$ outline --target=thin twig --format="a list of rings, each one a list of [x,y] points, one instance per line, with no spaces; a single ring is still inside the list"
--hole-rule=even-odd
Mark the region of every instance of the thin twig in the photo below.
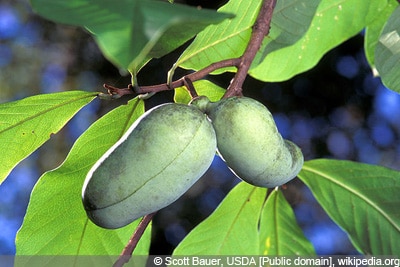
[[[127,88],[117,88],[110,85],[104,84],[103,87],[107,89],[109,95],[113,96],[112,99],[118,98],[120,96],[130,94],[144,94],[154,92],[154,93],[168,90],[172,90],[178,87],[184,86],[184,78],[188,79],[193,82],[201,79],[212,72],[219,69],[233,66],[238,67],[241,60],[240,58],[233,58],[216,62],[198,71],[188,74],[177,80],[169,84],[165,83],[156,85],[146,86],[142,86],[134,87],[130,84]]]
[[[260,10],[257,18],[253,26],[252,30],[252,34],[249,42],[246,49],[241,58],[238,70],[235,75],[224,96],[224,98],[236,95],[242,95],[242,87],[244,82],[246,78],[251,65],[256,55],[259,50],[264,39],[269,33],[271,20],[272,20],[273,11],[276,4],[276,0],[264,0]]]
[[[152,214],[145,215],[140,222],[137,227],[131,238],[123,250],[118,259],[114,264],[113,267],[121,267],[130,260],[132,254],[145,230],[152,219],[154,217],[155,213],[150,213]]]
[[[207,75],[214,71],[222,68],[234,66],[238,66],[240,62],[240,58],[236,58],[232,59],[228,59],[213,63],[206,67],[198,71],[189,74],[177,80],[172,82],[168,85],[167,83],[157,85],[147,86],[142,86],[138,88],[137,93],[141,94],[149,92],[156,92],[174,89],[178,87],[184,86],[184,81],[185,77],[189,79],[193,82],[199,80],[203,78]]]
[[[112,97],[114,98],[118,98],[124,95],[131,94],[133,93],[133,89],[131,85],[127,85],[129,86],[126,88],[118,88],[110,85],[104,84],[103,83],[103,87],[106,89],[107,89],[108,94],[112,96],[119,96],[117,97]]]

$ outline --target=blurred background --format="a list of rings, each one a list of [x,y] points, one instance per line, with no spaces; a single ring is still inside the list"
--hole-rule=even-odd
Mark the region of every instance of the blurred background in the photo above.
[[[326,54],[315,68],[288,81],[280,83],[264,83],[248,78],[244,87],[244,94],[262,102],[271,110],[282,135],[298,144],[303,151],[306,160],[323,157],[357,161],[399,169],[400,157],[399,150],[400,116],[396,116],[400,108],[400,96],[384,87],[378,78],[374,78],[365,58],[363,50],[363,32]],[[38,94],[72,90],[103,91],[102,84],[106,83],[118,87],[126,87],[131,77],[121,75],[115,67],[105,60],[90,36],[81,29],[59,25],[43,20],[32,13],[28,0],[0,0],[0,103],[11,101]],[[41,174],[60,165],[74,142],[95,120],[111,109],[128,101],[128,96],[116,101],[96,100],[81,110],[57,135],[53,135],[47,143],[18,165],[0,187],[0,254],[15,254],[14,238],[22,223],[32,188]],[[239,181],[217,156],[210,170],[185,195],[172,205],[158,212],[154,219],[153,243],[151,249],[151,254],[170,254],[174,248],[190,230],[211,213],[235,184]],[[299,180],[295,179],[282,190],[294,209],[296,217],[306,236],[314,245],[318,254],[357,254],[344,232],[329,219],[308,190]],[[153,61],[139,73],[139,81],[141,85],[165,83],[166,73],[178,56],[182,48],[166,57]],[[173,99],[173,92],[161,92],[146,102],[147,108]],[[210,8],[216,8],[226,1],[187,1],[179,1]],[[229,83],[232,73],[208,78],[226,88]],[[177,72],[177,77],[185,72]]]

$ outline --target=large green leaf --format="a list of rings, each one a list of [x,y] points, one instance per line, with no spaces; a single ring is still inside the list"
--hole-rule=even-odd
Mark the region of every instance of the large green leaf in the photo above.
[[[366,57],[371,67],[374,68],[375,66],[375,49],[383,29],[388,19],[398,5],[397,0],[389,0],[387,5],[379,14],[373,22],[366,27],[365,36],[364,48]]]
[[[0,153],[0,161],[3,165],[0,169],[0,185],[15,166],[22,160],[28,156],[49,139],[51,135],[58,132],[80,109],[89,103],[96,97],[97,93],[80,91],[69,91],[60,93],[44,94],[30,97],[17,101],[5,103],[0,105],[0,145],[2,153]]]
[[[231,16],[226,14],[218,13],[212,10],[200,9],[187,6],[151,0],[120,0],[116,1],[100,0],[93,1],[89,0],[76,0],[72,1],[56,0],[31,0],[34,11],[44,17],[59,23],[86,27],[93,35],[104,55],[112,62],[118,66],[136,73],[148,59],[165,55],[181,45],[210,24],[219,22]]]
[[[300,40],[293,45],[277,50],[273,51],[266,56],[262,53],[258,53],[249,74],[255,78],[264,81],[282,81],[287,80],[300,73],[310,69],[316,65],[325,53],[358,33],[378,16],[380,12],[387,4],[387,0],[321,0],[310,27]]]
[[[352,242],[356,248],[364,254],[377,255],[399,255],[400,249],[400,193],[400,172],[383,167],[347,161],[321,159],[306,162],[298,176],[311,190],[317,200],[331,218],[348,233]]]
[[[261,0],[252,1],[240,0],[230,0],[227,4],[219,9],[219,12],[228,12],[237,15],[234,19],[225,21],[216,26],[212,25],[199,34],[194,41],[182,55],[176,64],[184,68],[198,70],[220,60],[239,57],[243,54],[251,35],[252,27],[257,16],[262,2]],[[318,4],[320,0],[279,0],[275,7],[269,36],[265,39],[262,47],[260,51],[261,55],[265,55],[272,51],[295,43],[307,30],[310,24]],[[222,72],[217,70],[215,73]]]
[[[88,171],[104,152],[116,142],[128,128],[144,111],[143,100],[133,99],[127,105],[121,106],[113,110],[94,123],[75,143],[63,164],[55,170],[45,173],[34,187],[23,224],[16,237],[16,245],[17,255],[117,255],[121,252],[137,225],[137,221],[127,226],[117,230],[108,230],[100,228],[88,220],[82,204],[81,195],[83,182]],[[137,248],[136,253],[148,254],[150,234],[149,232],[142,238],[141,245]]]
[[[275,256],[280,255],[284,256],[287,255],[297,255],[310,256],[315,255],[315,250],[311,243],[307,240],[297,222],[293,211],[291,207],[280,190],[275,189],[269,196],[264,206],[260,221],[260,254],[263,255]]]
[[[400,6],[397,7],[390,17],[383,29],[382,33],[376,46],[375,55],[375,61],[377,70],[382,79],[384,85],[393,90],[400,93],[400,79],[399,81],[400,73]]]
[[[266,193],[266,189],[252,186],[242,181],[234,188],[230,192],[223,201],[211,215],[190,232],[174,251],[172,255],[257,255],[259,250],[259,243],[258,224],[260,214]]]

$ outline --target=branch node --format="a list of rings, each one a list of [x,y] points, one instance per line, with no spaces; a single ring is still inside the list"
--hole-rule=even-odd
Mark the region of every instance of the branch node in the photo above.
[[[107,84],[103,84],[103,86],[106,90],[107,88],[107,94],[103,93],[100,93],[99,96],[100,98],[105,99],[117,99],[123,96],[123,95],[134,94],[134,91],[132,90],[132,86],[130,86],[129,84],[127,88],[118,88]]]

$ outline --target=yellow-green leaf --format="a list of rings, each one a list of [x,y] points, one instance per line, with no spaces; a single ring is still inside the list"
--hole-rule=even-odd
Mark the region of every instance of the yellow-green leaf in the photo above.
[[[217,101],[221,99],[225,92],[225,89],[207,80],[198,80],[200,81],[195,81],[193,84],[196,91],[199,96],[201,95],[206,96],[212,101]],[[185,87],[179,87],[175,89],[174,102],[179,103],[187,104],[191,101],[191,97],[188,91]]]
[[[56,133],[83,107],[89,103],[96,97],[97,93],[80,91],[70,91],[64,92],[32,96],[21,100],[0,104],[0,148],[1,146],[0,160],[2,167],[0,171],[0,184],[17,164],[32,153],[50,138],[52,134]]]
[[[259,240],[258,227],[259,217],[266,193],[266,188],[255,187],[244,182],[241,182],[234,188],[230,192],[223,201],[211,215],[190,232],[174,251],[172,255],[257,255],[259,250]]]
[[[117,230],[109,230],[98,227],[87,218],[81,199],[83,183],[87,173],[91,167],[122,135],[129,127],[144,111],[143,101],[136,98],[125,105],[117,108],[108,113],[97,121],[78,138],[63,164],[56,169],[45,173],[34,187],[23,224],[16,237],[16,255],[119,255],[135,229],[138,221]],[[135,253],[147,255],[150,243],[150,233],[148,230],[141,240]]]
[[[274,256],[297,255],[310,256],[315,255],[315,251],[310,241],[306,239],[300,227],[297,223],[294,213],[291,207],[280,190],[275,189],[268,197],[262,212],[260,222],[260,254],[263,255]]]

